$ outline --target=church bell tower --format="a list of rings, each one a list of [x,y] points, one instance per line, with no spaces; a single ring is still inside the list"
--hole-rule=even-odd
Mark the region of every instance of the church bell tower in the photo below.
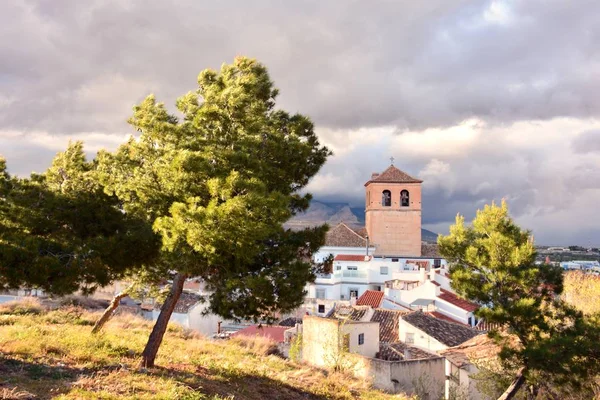
[[[366,193],[366,213],[365,217],[366,227],[370,242],[376,247],[375,255],[386,256],[410,256],[417,257],[421,256],[421,180],[412,177],[394,166],[392,157],[392,164],[383,173],[373,173],[370,180],[365,183]]]

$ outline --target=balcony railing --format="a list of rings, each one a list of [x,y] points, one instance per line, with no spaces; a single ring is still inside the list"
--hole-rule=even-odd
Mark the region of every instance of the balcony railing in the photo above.
[[[342,276],[346,278],[367,278],[367,273],[363,271],[344,270],[343,272],[342,270]]]

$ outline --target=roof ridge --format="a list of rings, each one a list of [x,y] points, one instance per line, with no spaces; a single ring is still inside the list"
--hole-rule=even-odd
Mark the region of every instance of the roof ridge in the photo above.
[[[355,235],[365,241],[367,241],[367,239],[363,237],[356,232],[352,229],[346,224],[343,222],[341,222],[337,225],[344,225],[344,227],[345,227]]]

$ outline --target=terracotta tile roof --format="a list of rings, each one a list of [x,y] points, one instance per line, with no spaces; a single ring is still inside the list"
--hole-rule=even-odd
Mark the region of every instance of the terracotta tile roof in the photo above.
[[[478,310],[479,306],[467,300],[459,298],[456,294],[444,289],[440,289],[441,292],[438,298],[443,300],[456,306],[466,311],[471,312]]]
[[[358,322],[362,320],[365,316],[370,307],[362,306],[353,307],[340,305],[335,307],[327,316],[328,318],[349,320]]]
[[[443,258],[439,252],[439,249],[437,244],[426,243],[422,243],[421,248],[421,255],[422,257],[431,258]]]
[[[283,343],[285,341],[284,336],[284,332],[291,328],[286,326],[273,326],[257,325],[253,325],[236,332],[231,335],[234,336],[248,336],[253,337],[258,336],[265,337],[269,339],[273,340],[279,343]]]
[[[375,309],[370,322],[379,322],[380,343],[391,343],[399,340],[399,321],[401,316],[406,314],[409,312],[407,311],[380,309]]]
[[[377,308],[380,306],[384,296],[384,292],[372,290],[367,290],[357,299],[356,304],[358,306],[369,306],[373,308]]]
[[[377,358],[389,361],[402,361],[422,359],[438,358],[439,356],[421,349],[402,342],[397,342],[393,343],[384,343],[380,344],[380,350]]]
[[[372,258],[370,256],[360,255],[347,255],[339,254],[335,256],[334,261],[348,261],[363,262],[368,261]]]
[[[446,321],[460,324],[465,326],[469,326],[459,321],[457,321],[450,317],[446,315],[436,311],[432,311],[434,312],[426,312],[426,314],[436,318],[441,319]]]
[[[358,234],[350,228],[344,223],[340,223],[334,227],[329,230],[326,235],[325,246],[340,247],[366,247],[367,241],[366,239]]]
[[[412,177],[395,167],[392,165],[380,174],[373,174],[370,180],[364,184],[366,186],[372,182],[378,182],[401,183],[422,183],[423,181]]]
[[[480,334],[480,332],[460,324],[447,321],[430,316],[420,311],[416,311],[402,316],[402,319],[417,328],[421,330],[441,343],[449,347],[456,346]]]
[[[354,230],[358,235],[364,238],[366,238],[368,235],[368,231],[367,233],[366,227],[355,228]]]
[[[481,334],[457,346],[449,348],[439,353],[455,365],[460,368],[470,364],[481,365],[485,365],[486,368],[500,371],[502,368],[498,355],[502,347],[486,334]],[[506,336],[506,346],[517,349],[521,347],[518,340],[515,336]]]
[[[201,296],[196,294],[183,291],[174,309],[174,313],[186,313],[195,305],[200,302]],[[154,308],[158,310],[162,307],[162,303],[155,303]]]

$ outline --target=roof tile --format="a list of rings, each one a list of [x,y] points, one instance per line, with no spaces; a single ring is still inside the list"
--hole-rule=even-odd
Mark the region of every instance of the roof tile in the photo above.
[[[479,306],[467,300],[459,298],[456,294],[444,289],[440,289],[440,294],[438,298],[443,300],[456,306],[466,311],[471,312],[478,310]]]
[[[367,240],[354,231],[345,224],[341,223],[334,227],[329,230],[326,235],[325,246],[338,247],[366,247],[367,243]]]
[[[399,321],[401,316],[407,314],[407,311],[379,309],[375,309],[370,322],[379,322],[380,342],[383,343],[389,343],[399,341]]]
[[[335,256],[334,261],[350,261],[363,262],[368,261],[370,260],[370,256],[360,255],[347,255],[339,254]]]
[[[421,311],[416,311],[402,316],[402,319],[417,328],[434,338],[443,344],[450,347],[458,345],[480,334],[480,332],[460,324],[439,319],[426,314]]]
[[[378,308],[382,301],[384,296],[384,292],[372,290],[367,290],[357,299],[356,304],[358,306],[369,306],[373,308]]]
[[[377,175],[373,174],[372,178],[365,185],[366,187],[369,183],[376,182],[402,183],[422,183],[422,180],[414,178],[392,165],[382,173]]]

